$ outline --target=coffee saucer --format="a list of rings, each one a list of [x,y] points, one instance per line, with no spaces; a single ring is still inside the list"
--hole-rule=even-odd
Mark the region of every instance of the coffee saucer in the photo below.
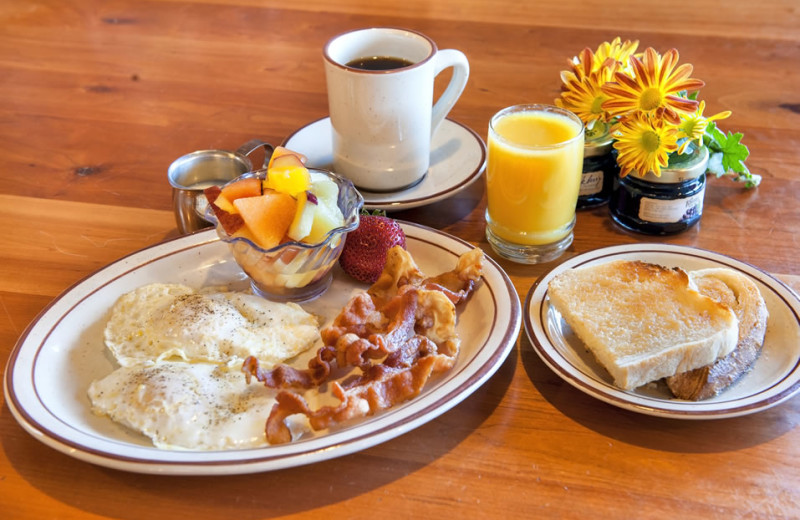
[[[480,177],[486,166],[486,145],[479,135],[465,125],[446,118],[432,138],[430,168],[421,182],[409,188],[400,191],[381,193],[359,190],[364,199],[366,209],[378,209],[388,211],[397,211],[426,205],[446,198],[465,188]],[[306,155],[308,159],[308,166],[323,169],[332,169],[333,156],[331,138],[331,122],[329,117],[325,117],[309,124],[295,131],[284,140],[282,146]]]

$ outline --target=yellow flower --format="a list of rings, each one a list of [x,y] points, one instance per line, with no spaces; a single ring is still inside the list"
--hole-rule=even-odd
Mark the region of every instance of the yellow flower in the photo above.
[[[661,173],[661,168],[668,166],[669,154],[677,149],[677,128],[665,123],[662,119],[651,117],[641,112],[633,115],[620,120],[615,128],[616,141],[614,145],[618,152],[617,162],[620,167],[620,174],[623,178],[631,172],[635,172],[642,176],[651,171],[658,177]]]
[[[617,63],[609,57],[600,67],[594,68],[595,55],[590,49],[586,48],[574,59],[569,62],[571,70],[561,72],[562,86],[562,92],[559,98],[555,100],[555,104],[576,114],[585,124],[590,131],[596,123],[605,123],[608,119],[608,113],[602,109],[602,105],[608,98],[602,91],[602,86],[613,79],[613,75],[617,68]]]
[[[690,64],[683,64],[676,68],[679,57],[678,50],[672,49],[661,56],[652,48],[647,48],[641,59],[635,56],[629,56],[634,71],[632,76],[621,72],[615,72],[615,82],[604,85],[602,90],[610,98],[601,106],[613,116],[622,115],[634,111],[642,112],[664,118],[671,123],[676,125],[680,122],[679,113],[694,113],[699,102],[676,95],[682,91],[696,91],[705,85],[703,81],[689,77],[693,69]]]
[[[616,37],[612,42],[605,42],[600,45],[594,55],[594,66],[595,70],[599,69],[609,57],[617,62],[620,71],[630,73],[630,64],[629,59],[635,52],[638,47],[639,41],[637,40],[632,42],[628,40],[622,44],[620,37]]]
[[[731,115],[731,111],[725,111],[705,118],[703,114],[705,107],[705,101],[700,101],[699,107],[695,113],[685,115],[681,114],[681,122],[678,127],[677,139],[686,138],[686,140],[682,143],[678,149],[678,154],[683,154],[692,142],[696,142],[698,147],[703,146],[703,137],[708,126],[708,122],[727,118]]]

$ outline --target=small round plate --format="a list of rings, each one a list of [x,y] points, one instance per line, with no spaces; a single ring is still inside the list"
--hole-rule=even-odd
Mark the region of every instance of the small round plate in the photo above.
[[[524,326],[533,347],[542,360],[565,381],[587,394],[613,405],[648,415],[682,419],[714,419],[744,415],[764,410],[787,400],[800,391],[800,301],[795,293],[780,281],[755,267],[721,254],[690,247],[662,244],[629,244],[598,249],[573,257],[542,276],[528,293],[523,310]],[[769,311],[768,325],[762,352],[749,371],[735,383],[715,397],[700,401],[687,401],[674,398],[663,382],[650,383],[628,392],[614,386],[610,375],[594,359],[549,301],[548,284],[557,274],[568,270],[619,259],[645,261],[669,267],[680,267],[688,271],[712,267],[727,267],[749,276],[758,286]]]
[[[430,168],[421,182],[407,189],[395,192],[379,193],[360,190],[365,202],[364,208],[391,211],[404,210],[429,204],[448,197],[465,188],[480,177],[486,166],[486,147],[484,141],[472,130],[462,124],[446,118],[433,137],[431,145],[431,157]],[[331,138],[331,125],[330,118],[326,117],[313,122],[297,130],[284,140],[283,146],[306,155],[309,166],[324,169],[332,169],[333,156]]]

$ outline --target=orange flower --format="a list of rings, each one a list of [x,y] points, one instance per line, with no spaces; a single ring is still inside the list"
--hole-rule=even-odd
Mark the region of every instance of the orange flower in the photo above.
[[[658,177],[661,173],[661,168],[667,166],[669,159],[669,154],[677,150],[677,128],[665,123],[662,119],[649,116],[641,111],[619,121],[615,128],[615,141],[614,146],[618,152],[617,161],[620,167],[620,175],[623,177],[633,172],[643,176],[651,171]]]
[[[696,91],[705,85],[703,81],[689,77],[693,69],[690,64],[677,65],[680,53],[673,48],[661,56],[652,48],[647,48],[641,59],[634,56],[629,57],[633,70],[631,75],[616,71],[614,76],[615,82],[604,85],[601,91],[609,97],[601,106],[613,116],[619,116],[632,112],[640,112],[662,117],[675,126],[680,123],[679,114],[695,113],[699,102],[677,95],[683,91]]]
[[[585,48],[575,61],[569,61],[571,70],[561,72],[562,86],[561,96],[555,100],[555,104],[576,114],[585,124],[590,131],[596,123],[603,123],[608,121],[608,113],[601,107],[608,98],[602,91],[601,87],[612,79],[618,63],[609,57],[599,68],[593,65],[595,56],[590,48]]]

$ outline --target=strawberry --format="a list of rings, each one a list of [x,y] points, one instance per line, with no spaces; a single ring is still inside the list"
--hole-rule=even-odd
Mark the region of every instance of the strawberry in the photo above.
[[[362,214],[358,228],[347,234],[339,262],[344,271],[357,280],[366,283],[372,284],[377,280],[384,267],[388,250],[395,245],[405,248],[406,244],[405,234],[400,226],[395,220],[379,214]]]

